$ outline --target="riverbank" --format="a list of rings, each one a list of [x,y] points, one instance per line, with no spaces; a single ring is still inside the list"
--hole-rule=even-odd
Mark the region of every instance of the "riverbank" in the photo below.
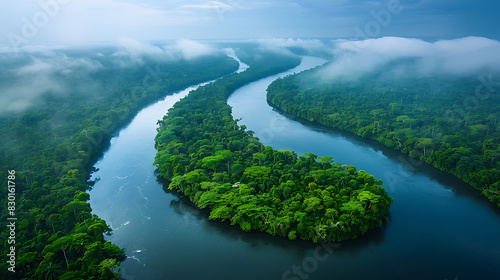
[[[386,146],[429,164],[442,171],[452,174],[478,190],[496,205],[500,207],[499,183],[500,171],[497,158],[498,151],[497,144],[500,138],[494,116],[495,110],[486,104],[478,104],[486,109],[471,111],[463,121],[451,115],[451,110],[445,111],[449,106],[456,108],[455,100],[467,99],[474,88],[474,79],[465,77],[458,81],[445,77],[405,81],[389,82],[382,87],[378,86],[376,78],[371,77],[355,82],[330,82],[317,86],[314,71],[279,80],[270,85],[267,97],[268,103],[274,107],[300,118],[330,127],[342,129],[362,137],[372,139]],[[451,89],[440,89],[439,84],[454,85]]]
[[[370,231],[361,238],[343,242],[330,251],[322,251],[321,245],[306,241],[277,237],[264,232],[246,232],[226,221],[210,220],[207,211],[200,210],[186,196],[175,190],[162,191],[168,187],[157,181],[151,161],[156,153],[154,146],[155,123],[176,100],[172,99],[153,112],[146,111],[139,116],[112,141],[112,146],[96,166],[100,170],[95,174],[101,177],[93,189],[90,202],[94,212],[107,220],[114,230],[107,239],[127,249],[128,259],[121,264],[122,277],[126,279],[231,279],[236,275],[241,280],[268,279],[281,279],[292,266],[310,265],[313,259],[318,263],[317,270],[306,274],[313,279],[331,279],[332,275],[340,279],[429,279],[478,278],[478,270],[485,279],[494,278],[498,270],[497,261],[500,257],[495,250],[500,245],[495,233],[500,230],[500,215],[485,198],[471,193],[472,189],[452,177],[426,165],[409,166],[410,159],[375,142],[348,134],[296,122],[278,114],[267,103],[265,90],[275,78],[292,74],[287,71],[240,88],[227,99],[234,119],[243,119],[237,124],[247,126],[246,131],[252,130],[262,143],[277,150],[286,149],[301,154],[309,151],[319,156],[334,155],[334,161],[354,165],[381,179],[394,202],[391,206],[391,219],[380,228]],[[394,186],[384,179],[388,171],[400,178]],[[387,261],[394,264],[395,269],[387,270]],[[320,253],[321,259],[314,259],[316,251]]]
[[[17,228],[19,234],[16,241],[17,260],[15,278],[40,278],[44,275],[73,278],[77,275],[84,278],[111,279],[119,277],[117,269],[125,254],[121,249],[105,240],[103,235],[111,230],[104,220],[91,213],[88,191],[90,187],[87,182],[93,165],[105,151],[112,136],[132,119],[137,111],[165,95],[171,90],[186,86],[208,77],[213,79],[237,70],[237,62],[222,54],[198,59],[184,65],[176,65],[181,63],[150,62],[139,67],[109,67],[92,74],[94,84],[88,87],[84,78],[82,82],[76,78],[71,82],[77,85],[70,94],[55,97],[48,93],[34,110],[0,119],[2,135],[10,135],[2,139],[1,173],[16,169],[17,198],[19,202],[15,217],[21,221]],[[177,68],[177,72],[168,77],[156,77],[156,82],[150,81],[155,78],[145,69],[166,71],[173,67]],[[202,65],[211,65],[214,69],[210,72],[188,77],[182,74],[197,73]],[[102,54],[98,60],[110,66],[109,58]],[[6,277],[12,277],[5,267],[1,273]],[[47,271],[49,264],[54,270]]]
[[[155,147],[159,150],[155,162],[159,174],[170,182],[169,189],[176,189],[188,196],[198,207],[211,209],[210,219],[230,220],[231,224],[240,226],[244,231],[263,231],[273,235],[286,236],[291,240],[300,239],[318,241],[340,241],[360,237],[371,229],[379,227],[389,218],[389,208],[392,200],[382,186],[382,182],[364,171],[356,171],[355,167],[332,162],[332,156],[319,157],[307,152],[297,160],[298,155],[291,151],[275,150],[259,143],[252,133],[232,119],[230,107],[225,103],[234,90],[249,83],[282,71],[294,62],[278,61],[279,67],[273,65],[275,58],[269,57],[265,65],[251,65],[250,69],[242,73],[220,79],[209,85],[199,88],[174,106],[160,124]]]

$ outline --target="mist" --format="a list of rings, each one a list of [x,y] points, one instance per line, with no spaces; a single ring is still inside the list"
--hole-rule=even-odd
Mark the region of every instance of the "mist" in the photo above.
[[[95,93],[104,90],[103,86],[113,86],[100,84],[91,76],[106,71],[116,71],[133,67],[142,67],[149,62],[174,62],[179,63],[211,55],[227,55],[227,51],[210,44],[191,40],[179,40],[161,44],[151,44],[127,38],[120,38],[113,44],[82,47],[48,46],[32,45],[20,48],[19,52],[14,52],[6,48],[0,49],[0,69],[3,73],[0,79],[0,116],[21,113],[42,106],[46,96],[50,95],[61,98],[76,92]],[[286,55],[310,55],[321,56],[331,61],[316,72],[321,80],[345,80],[354,81],[366,75],[377,72],[392,77],[426,77],[438,75],[470,76],[500,72],[500,42],[482,37],[467,37],[458,39],[429,42],[419,39],[396,37],[385,37],[358,41],[342,39],[333,40],[278,38],[244,40],[235,42],[256,44],[263,50],[277,52]]]
[[[268,38],[266,39],[261,39],[249,40],[250,42],[254,42],[258,44],[263,48],[267,50],[272,51],[289,54],[315,55],[320,55],[327,50],[327,46],[321,41],[318,39],[312,39],[274,38]]]
[[[383,38],[363,40],[362,41],[334,40],[330,51],[333,57],[330,63],[318,73],[324,80],[336,79],[355,80],[374,71],[380,71],[401,77],[409,76],[425,77],[435,75],[446,75],[469,76],[500,71],[500,41],[479,37],[468,37],[450,40],[441,40],[434,42],[429,42],[419,39],[396,37],[383,37]]]
[[[27,52],[19,53],[6,53],[2,54],[2,68],[3,76],[0,80],[0,115],[17,114],[32,108],[36,105],[41,105],[43,97],[50,94],[57,97],[62,97],[70,93],[68,92],[75,89],[72,85],[76,81],[87,84],[88,87],[94,83],[88,75],[102,69],[103,65],[98,61],[89,58],[79,57],[70,57],[61,50],[51,50],[43,47],[38,50],[33,49]]]
[[[184,39],[175,41],[170,44],[158,45],[154,45],[127,38],[121,38],[116,41],[116,45],[119,50],[112,55],[122,59],[125,67],[129,63],[143,64],[145,58],[167,61],[192,60],[203,56],[212,55],[218,53],[222,53],[222,51],[215,49],[207,44],[202,43],[192,40]]]
[[[115,71],[140,67],[149,61],[166,62],[179,62],[192,60],[205,56],[225,53],[206,44],[190,40],[180,40],[161,45],[154,45],[126,38],[122,38],[114,44],[102,46],[73,47],[55,46],[51,47],[33,45],[22,48],[17,52],[6,49],[0,50],[0,69],[2,73],[0,80],[0,116],[22,113],[43,106],[45,98],[50,95],[60,99],[72,94],[84,92],[89,95],[101,92],[107,86],[95,80],[92,76],[105,71]]]

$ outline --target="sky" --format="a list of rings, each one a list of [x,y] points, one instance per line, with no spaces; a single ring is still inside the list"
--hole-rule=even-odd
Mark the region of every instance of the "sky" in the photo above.
[[[482,73],[500,73],[500,31],[497,15],[500,10],[498,1],[444,0],[370,0],[287,1],[229,0],[210,1],[202,0],[17,0],[0,2],[0,111],[0,115],[26,111],[38,104],[39,98],[48,92],[63,94],[68,90],[66,84],[71,75],[78,75],[80,80],[89,80],[89,75],[103,68],[100,55],[113,63],[114,67],[131,67],[143,63],[143,59],[152,57],[163,61],[183,59],[187,60],[219,52],[208,40],[243,40],[256,43],[272,51],[289,52],[288,47],[300,48],[313,55],[320,53],[331,55],[330,63],[318,73],[322,79],[356,79],[369,72],[397,61],[412,60],[418,72],[404,65],[392,70],[391,74],[410,73],[427,76],[442,73],[461,75],[478,75]],[[95,43],[105,43],[114,47],[109,54],[96,53],[88,57],[74,57],[58,50],[71,46],[91,45]],[[322,41],[316,38],[331,38]]]
[[[217,1],[193,0],[17,0],[15,1],[2,1],[0,5],[0,44],[4,46],[19,47],[32,44],[59,45],[74,45],[101,42],[113,42],[127,38],[143,41],[190,39],[236,39],[259,38],[308,38],[331,37],[366,39],[392,36],[418,38],[427,37],[448,38],[458,38],[470,36],[478,36],[499,40],[500,36],[498,13],[500,9],[500,1],[452,0],[385,0],[381,1],[349,0],[323,0],[288,1],[272,0],[265,1],[255,0],[221,0]]]

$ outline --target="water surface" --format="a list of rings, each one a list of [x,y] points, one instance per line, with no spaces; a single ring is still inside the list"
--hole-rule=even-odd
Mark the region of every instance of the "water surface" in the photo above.
[[[500,214],[486,199],[456,178],[388,149],[373,141],[362,139],[353,135],[298,120],[275,112],[266,102],[265,89],[277,77],[304,70],[322,64],[323,59],[306,57],[296,69],[252,83],[236,91],[229,100],[235,118],[243,118],[240,123],[253,130],[263,143],[277,149],[290,149],[298,153],[311,152],[320,156],[332,155],[335,161],[354,165],[382,179],[394,203],[391,208],[392,219],[381,228],[374,230],[358,240],[342,242],[338,248],[324,248],[317,244],[303,241],[291,241],[261,233],[247,233],[226,223],[208,220],[208,213],[197,209],[187,200],[174,192],[166,192],[156,178],[152,164],[155,155],[154,142],[156,123],[175,102],[187,94],[187,89],[141,111],[128,127],[124,128],[112,141],[110,148],[96,165],[99,170],[94,176],[100,178],[90,193],[93,211],[108,222],[114,230],[110,240],[121,247],[126,247],[129,258],[121,264],[122,277],[126,279],[381,279],[497,279],[500,273]]]

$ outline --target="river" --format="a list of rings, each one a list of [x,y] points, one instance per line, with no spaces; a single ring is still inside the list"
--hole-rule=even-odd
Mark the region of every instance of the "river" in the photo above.
[[[109,148],[95,166],[98,170],[92,178],[100,178],[90,193],[93,212],[108,222],[114,231],[107,239],[127,250],[128,259],[120,266],[123,279],[242,279],[291,279],[495,279],[500,275],[500,212],[476,191],[452,176],[386,148],[373,141],[362,139],[354,135],[302,121],[276,112],[266,103],[265,90],[274,79],[320,65],[324,60],[305,56],[300,66],[287,72],[257,81],[241,88],[231,95],[228,102],[233,108],[233,117],[243,119],[239,123],[254,131],[261,142],[274,148],[294,150],[299,154],[311,151],[319,156],[330,155],[338,162],[355,165],[382,180],[394,202],[391,208],[391,219],[382,228],[373,230],[361,238],[329,247],[303,241],[292,241],[257,232],[247,233],[226,223],[208,220],[208,212],[197,209],[187,200],[175,192],[164,191],[161,183],[157,181],[152,163],[155,155],[154,142],[156,123],[175,102],[188,94],[191,87],[144,109],[112,140]]]

